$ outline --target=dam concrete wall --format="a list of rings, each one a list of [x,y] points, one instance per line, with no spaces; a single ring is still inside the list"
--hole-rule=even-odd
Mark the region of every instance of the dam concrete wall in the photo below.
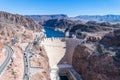
[[[59,38],[45,38],[42,42],[43,46],[44,46],[47,53],[47,55],[49,59],[49,61],[50,67],[54,67],[53,66],[58,64],[64,56],[65,55],[66,47],[66,42],[65,41],[61,41],[63,40]]]
[[[44,46],[47,53],[49,59],[50,67],[52,67],[59,64],[70,64],[71,66],[72,62],[72,58],[74,50],[74,49],[77,45],[81,43],[81,40],[77,39],[69,38],[45,38],[42,42],[43,46]]]
[[[51,80],[60,80],[60,77],[58,76],[66,76],[70,79],[68,80],[82,80],[80,75],[73,69],[72,64],[72,60],[74,49],[74,48],[82,42],[83,41],[79,39],[67,38],[45,38],[41,43],[45,48],[45,49],[47,53],[47,55],[49,59],[50,68],[51,68],[50,74]]]
[[[63,57],[60,62],[62,65],[63,62],[68,64],[72,65],[72,60],[73,54],[75,47],[81,43],[81,40],[78,39],[68,38],[65,40],[66,44],[66,49],[64,57]]]

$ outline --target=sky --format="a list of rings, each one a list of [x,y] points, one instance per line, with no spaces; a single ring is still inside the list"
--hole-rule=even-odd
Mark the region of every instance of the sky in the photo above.
[[[104,15],[111,14],[120,15],[120,0],[0,0],[0,11],[4,11],[16,14],[29,15],[43,15],[60,14],[66,14],[71,17],[77,16],[80,15]]]

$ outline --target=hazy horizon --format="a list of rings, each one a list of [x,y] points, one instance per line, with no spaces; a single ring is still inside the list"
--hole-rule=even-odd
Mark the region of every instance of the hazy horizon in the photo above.
[[[0,11],[2,11],[9,12],[14,14],[31,15],[48,15],[61,14],[65,14],[69,16],[69,17],[73,17],[81,15],[106,15],[111,14],[116,15],[120,15],[120,9],[119,11],[120,5],[120,0],[1,0],[0,5]]]

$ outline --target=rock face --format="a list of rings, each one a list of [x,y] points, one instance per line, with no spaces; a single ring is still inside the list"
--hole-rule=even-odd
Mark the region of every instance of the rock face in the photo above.
[[[3,42],[1,43],[0,44],[0,49],[2,50],[6,49],[3,47],[6,45],[8,45],[13,49],[14,53],[11,60],[9,65],[7,67],[2,73],[2,75],[0,75],[0,80],[21,80],[23,79],[24,69],[23,53],[25,48],[25,46],[27,46],[29,42],[31,42],[35,39],[36,35],[36,33],[41,32],[42,32],[42,30],[41,26],[36,23],[31,19],[25,17],[17,14],[13,14],[5,12],[0,12],[0,42]],[[42,72],[38,71],[40,73],[35,73],[33,77],[35,77],[34,80],[50,80],[48,79],[49,77],[49,65],[47,56],[43,49],[42,48],[42,53],[39,53],[41,50],[39,50],[43,47],[38,46],[38,48],[34,50],[36,50],[36,55],[34,55],[34,58],[38,59],[38,61],[36,61],[36,63],[39,67],[40,65],[38,64],[41,64],[43,68],[43,70]],[[1,58],[3,56],[4,59],[4,53],[1,52],[0,55]],[[41,78],[38,76],[45,76],[45,78]],[[33,64],[32,66],[34,66]],[[41,55],[42,54],[42,57]]]
[[[31,19],[27,18],[26,18],[23,16],[16,14],[12,14],[4,12],[0,12],[0,22],[13,24],[17,24],[23,26],[27,29],[34,30],[42,30],[40,29],[41,27],[37,24]],[[16,25],[16,27],[17,27],[17,26]]]
[[[105,45],[105,46],[112,47],[120,47],[120,29],[116,30],[114,32],[110,32],[110,33],[105,35],[103,39],[102,38],[101,43]]]
[[[0,38],[5,42],[10,42],[11,39],[15,39],[16,41],[21,42],[23,41],[24,43],[27,39],[28,42],[28,40],[32,40],[34,37],[33,32],[36,31],[41,31],[41,27],[32,20],[28,18],[23,17],[25,16],[17,15],[16,13],[16,15],[4,12],[0,12],[0,34],[1,32]]]
[[[95,32],[103,30],[103,27],[97,25],[93,25],[83,24],[79,24],[74,26],[73,27],[70,31],[70,32],[74,32],[74,34],[76,30],[78,30],[86,32]]]
[[[79,45],[75,48],[74,52],[72,64],[76,71],[82,76],[83,80],[119,80],[120,78],[120,72],[119,74],[120,68],[120,64],[115,61],[114,60],[111,54],[103,52],[100,51],[104,51],[99,49],[99,48],[94,50],[94,48],[95,46],[91,48],[85,45]]]
[[[33,55],[30,59],[30,63],[32,68],[43,68],[41,70],[32,75],[32,79],[35,80],[50,80],[50,76],[49,78],[50,74],[50,72],[49,68],[50,70],[49,65],[49,60],[46,53],[44,48],[39,46],[40,45],[34,45],[32,49],[32,51],[33,51],[35,55]]]
[[[98,23],[94,21],[90,21],[85,23],[85,22],[80,21],[76,21],[68,19],[53,19],[45,21],[43,25],[48,28],[52,28],[52,29],[61,31],[65,33],[66,35],[67,36],[72,37],[74,35],[78,37],[76,38],[81,38],[81,37],[80,33],[83,32],[92,33],[104,31],[111,31],[112,29],[113,28],[119,28],[117,27],[113,27],[116,26],[117,25],[113,25],[107,22]]]
[[[101,41],[99,42],[102,44],[107,48],[115,52],[116,53],[113,57],[113,58],[116,62],[120,62],[120,29],[116,30],[105,35]]]
[[[76,24],[77,23],[73,21],[68,19],[53,19],[46,21],[44,24],[44,26],[47,26],[53,28],[53,29],[57,28],[64,29],[69,28]]]
[[[86,80],[90,80],[88,79],[93,80],[119,80],[120,78],[120,50],[119,51],[120,47],[120,30],[118,30],[120,29],[116,30],[105,35],[100,42],[94,43],[90,43],[82,44],[77,46],[74,51],[72,64],[73,66],[79,74],[81,74],[83,79]]]
[[[98,23],[90,21],[89,22],[75,25],[70,29],[70,35],[76,34],[78,32],[85,32],[92,33],[104,31],[110,31],[112,28],[114,26],[108,23],[102,22],[104,23]]]

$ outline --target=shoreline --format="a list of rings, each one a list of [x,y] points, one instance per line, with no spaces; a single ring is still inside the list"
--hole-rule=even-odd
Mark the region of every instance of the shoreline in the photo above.
[[[48,39],[50,37],[65,37],[65,33],[64,30],[59,29],[50,27],[46,27],[45,25],[44,30],[46,32],[43,32],[47,35]]]

